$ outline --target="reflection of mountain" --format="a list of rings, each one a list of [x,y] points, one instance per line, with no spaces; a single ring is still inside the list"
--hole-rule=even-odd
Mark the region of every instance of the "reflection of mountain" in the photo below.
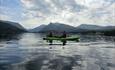
[[[14,22],[0,20],[0,31],[1,35],[2,33],[6,34],[10,33],[8,34],[12,34],[13,32],[13,34],[23,32],[27,31],[19,24]]]

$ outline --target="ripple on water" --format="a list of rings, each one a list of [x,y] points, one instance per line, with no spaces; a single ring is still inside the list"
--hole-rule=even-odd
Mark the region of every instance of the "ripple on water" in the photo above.
[[[44,41],[41,40],[42,36],[41,36],[37,34],[23,34],[19,40],[12,40],[1,42],[0,41],[0,46],[3,46],[1,47],[0,48],[0,70],[101,70],[110,70],[115,69],[115,61],[114,63],[115,55],[115,45],[113,42],[109,41],[108,42],[109,38],[105,39],[100,36],[101,37],[87,36],[85,37],[81,36],[81,41],[76,43],[77,42],[68,42],[67,45],[63,46],[61,42],[54,42],[54,45],[48,45],[48,43]]]

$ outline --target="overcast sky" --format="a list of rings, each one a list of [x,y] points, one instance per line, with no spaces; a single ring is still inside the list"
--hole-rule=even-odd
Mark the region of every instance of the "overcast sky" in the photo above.
[[[115,0],[0,0],[0,19],[3,20],[15,21],[18,22],[27,28],[33,28],[42,24],[47,24],[51,22],[58,22],[71,25],[73,26],[77,26],[81,24],[87,24],[102,25],[106,26],[107,25],[114,25],[115,27]]]

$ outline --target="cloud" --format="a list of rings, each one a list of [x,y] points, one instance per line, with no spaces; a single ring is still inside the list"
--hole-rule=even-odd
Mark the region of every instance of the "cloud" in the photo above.
[[[27,20],[22,22],[23,26],[27,28],[28,29],[30,29],[34,27],[38,27],[35,25],[38,24],[39,20],[36,18],[32,18],[34,19],[27,19]]]
[[[32,20],[33,22],[34,18],[38,21],[36,21],[36,25],[39,25],[41,23],[58,22],[61,22],[67,24],[76,26],[83,23],[95,24],[102,25],[108,24],[115,25],[114,22],[115,24],[114,16],[115,18],[115,10],[114,12],[115,6],[115,1],[113,0],[21,0],[21,1],[23,5],[24,11],[23,16],[25,19],[24,23],[26,21],[29,23],[27,24],[33,25],[28,22],[28,21]]]
[[[17,22],[21,21],[23,18],[21,14],[23,13],[19,10],[20,9],[5,7],[7,6],[1,6],[0,4],[0,16],[1,20],[5,20]],[[7,18],[7,19],[6,20],[6,18]]]
[[[0,20],[9,20],[10,18],[10,17],[6,15],[0,14]]]

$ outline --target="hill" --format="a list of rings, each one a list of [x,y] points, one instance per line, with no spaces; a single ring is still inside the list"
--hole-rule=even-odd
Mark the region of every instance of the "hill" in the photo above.
[[[9,21],[6,21],[0,20],[0,34],[9,34],[7,33],[12,34],[13,32],[13,34],[17,33],[24,32],[27,30],[18,23],[13,22]]]
[[[86,34],[92,33],[91,34],[93,33],[94,34],[100,33],[98,34],[111,35],[115,35],[114,30],[115,32],[115,26],[100,26],[96,25],[82,24],[80,26],[74,27],[66,24],[60,23],[51,23],[47,25],[42,25],[28,31],[31,32],[45,33],[47,33],[51,31],[56,33],[66,31],[68,33],[80,33],[83,34],[81,33]]]
[[[82,29],[78,29],[75,27],[68,25],[60,23],[49,23],[51,24],[39,26],[33,29],[33,32],[37,32],[46,33],[50,31],[57,32],[61,32],[65,31],[69,33],[77,32],[81,31],[85,31]],[[37,30],[36,31],[36,29],[37,29]]]

